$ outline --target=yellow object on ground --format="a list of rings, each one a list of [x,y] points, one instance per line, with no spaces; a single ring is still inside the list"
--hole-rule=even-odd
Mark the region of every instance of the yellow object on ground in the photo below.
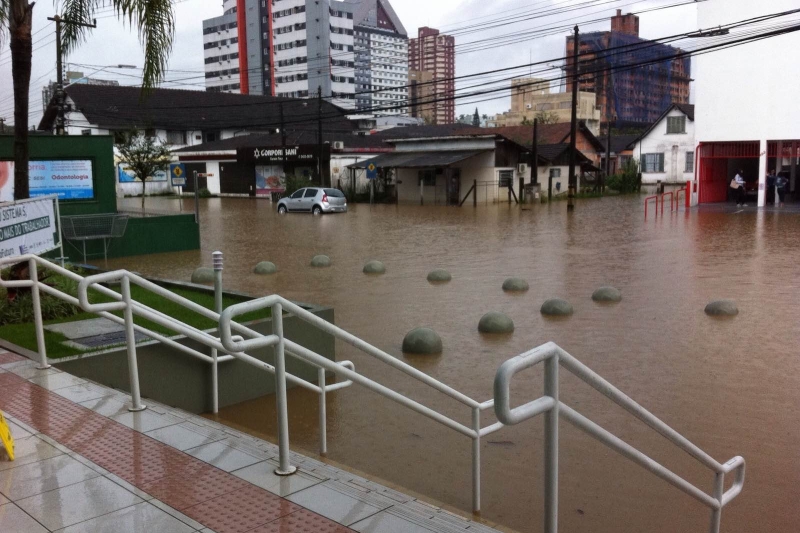
[[[8,456],[11,461],[15,460],[14,459],[14,441],[9,427],[3,415],[2,411],[0,411],[0,441],[5,449]]]

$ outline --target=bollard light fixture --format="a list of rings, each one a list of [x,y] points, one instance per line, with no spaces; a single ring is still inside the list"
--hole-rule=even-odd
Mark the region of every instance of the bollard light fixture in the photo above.
[[[216,251],[212,253],[212,260],[213,270],[218,271],[223,271],[223,253],[220,251]]]

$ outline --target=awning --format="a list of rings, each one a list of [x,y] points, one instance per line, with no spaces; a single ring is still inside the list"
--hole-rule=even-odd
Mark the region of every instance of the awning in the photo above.
[[[372,163],[379,168],[418,168],[441,167],[456,163],[480,154],[488,152],[488,150],[472,150],[470,151],[448,151],[426,152],[397,152],[389,154],[385,154],[374,158],[350,165],[349,168],[365,168]]]

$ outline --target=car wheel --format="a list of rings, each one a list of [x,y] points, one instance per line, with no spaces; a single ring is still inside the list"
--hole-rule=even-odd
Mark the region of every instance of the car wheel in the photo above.
[[[315,215],[321,215],[322,213],[322,208],[319,206],[314,206],[312,212]]]
[[[281,214],[286,214],[287,210],[286,206],[284,205],[280,205],[278,208],[278,213]]]

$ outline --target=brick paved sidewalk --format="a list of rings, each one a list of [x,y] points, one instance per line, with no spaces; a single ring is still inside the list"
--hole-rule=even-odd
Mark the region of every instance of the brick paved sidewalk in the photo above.
[[[291,461],[300,468],[298,474],[283,478],[274,475],[277,447],[201,418],[150,401],[148,410],[138,413],[127,412],[129,396],[54,369],[37,370],[34,362],[18,355],[0,351],[0,410],[7,414],[17,443],[17,461],[0,463],[0,530],[18,533],[78,532],[229,533],[358,532],[372,533],[489,532],[496,531],[296,453]]]

